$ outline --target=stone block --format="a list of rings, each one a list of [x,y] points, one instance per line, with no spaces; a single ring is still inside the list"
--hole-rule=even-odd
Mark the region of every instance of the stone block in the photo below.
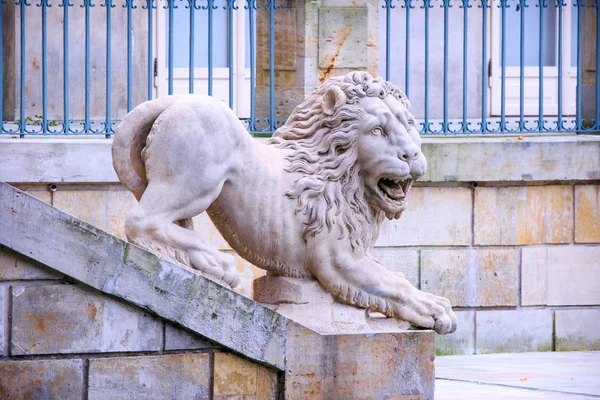
[[[49,204],[52,204],[52,194],[48,189],[47,185],[34,186],[26,185],[17,185],[16,187],[28,194],[36,198]]]
[[[332,296],[324,290],[318,281],[311,281],[279,276],[267,275],[254,280],[254,300],[261,303],[272,304],[278,305],[283,303],[300,304],[319,304],[323,303],[328,304],[332,304],[333,300]]]
[[[556,351],[600,351],[600,309],[570,309],[566,310],[555,310]]]
[[[573,191],[571,186],[563,185],[555,186],[499,187],[478,187],[475,191],[474,216],[474,240],[476,245],[506,245],[548,243],[570,243],[572,239],[573,225],[573,211],[572,207]]]
[[[518,304],[518,253],[516,249],[467,249],[463,250],[422,250],[421,259],[421,289],[449,299],[453,306],[513,306]]]
[[[217,352],[214,357],[214,395],[216,400],[220,396],[225,396],[229,399],[233,396],[239,396],[244,399],[248,398],[257,399],[277,399],[277,376],[275,371],[232,354]]]
[[[102,358],[90,360],[88,398],[92,400],[107,399],[208,399],[210,391],[210,375],[209,354],[195,353],[193,354],[173,354],[153,356]]]
[[[574,189],[575,193],[575,243],[600,243],[600,185],[576,185]]]
[[[116,185],[111,185],[102,189],[96,190],[64,190],[60,188],[54,194],[54,206],[101,229],[121,238],[125,238],[124,229],[124,219],[136,200],[131,193]]]
[[[415,287],[419,287],[419,255],[417,250],[408,250],[397,248],[381,248],[373,248],[373,255],[390,269],[395,272],[406,277]]]
[[[457,329],[454,333],[447,335],[436,335],[436,355],[469,355],[475,353],[475,312],[471,310],[460,311],[454,310],[458,320]]]
[[[297,40],[296,7],[292,6],[287,8],[278,9],[274,16],[275,42],[275,56],[274,65],[276,70],[295,70],[297,67],[297,47],[302,44]],[[257,25],[258,29],[257,36],[258,53],[257,56],[260,61],[260,65],[262,69],[268,70],[270,65],[269,42],[269,13],[257,13]],[[277,84],[280,81],[276,80]]]
[[[367,52],[367,43],[368,31],[366,22],[368,12],[366,7],[349,7],[319,7],[319,18],[318,25],[319,29],[318,52],[318,68],[329,70],[336,68],[364,68],[368,67]]]
[[[60,360],[6,360],[0,361],[0,398],[7,400],[18,399],[81,399],[83,395],[83,360],[62,359]]]
[[[552,327],[553,323],[552,310],[546,309],[531,309],[527,310],[502,310],[476,311],[476,354],[490,353],[552,351]]]
[[[286,373],[285,398],[296,399],[396,399],[415,398],[425,400],[433,400],[434,380],[435,336],[433,331],[408,331],[393,333],[334,334],[316,337],[314,332],[296,326],[288,332],[287,352],[288,358]]]
[[[73,285],[16,286],[12,288],[12,330],[11,354],[16,355],[39,354],[56,354],[96,352],[141,351],[162,351],[162,322],[146,314],[135,308],[93,291],[83,289]]]
[[[21,280],[55,279],[59,279],[63,277],[61,274],[55,272],[40,264],[17,255],[9,249],[0,246],[0,281]]]
[[[417,187],[412,189],[408,196],[408,208],[399,220],[386,221],[382,224],[380,234],[375,246],[385,247],[390,246],[463,246],[471,244],[471,234],[472,198],[470,189],[458,187]]]
[[[236,268],[240,274],[240,285],[234,289],[238,293],[242,294],[247,297],[253,298],[254,281],[259,278],[266,275],[266,271],[255,266],[241,257],[232,250],[226,252],[234,256],[235,264]]]
[[[164,350],[190,350],[201,349],[218,348],[219,346],[207,340],[196,334],[167,323],[165,326],[165,346]]]
[[[600,304],[600,246],[575,246],[524,247],[522,251],[522,305],[595,305]]]
[[[6,284],[0,284],[0,356],[6,356],[9,354],[8,349],[9,325],[9,306],[8,302],[9,296],[9,286]]]
[[[210,219],[207,213],[205,212],[193,218],[194,229],[202,234],[207,243],[216,248],[223,250],[230,250],[231,248],[225,240],[218,231]]]

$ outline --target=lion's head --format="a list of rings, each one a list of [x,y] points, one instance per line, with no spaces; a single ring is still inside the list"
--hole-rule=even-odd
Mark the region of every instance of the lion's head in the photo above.
[[[272,141],[280,147],[294,150],[286,159],[290,162],[286,172],[304,174],[295,183],[294,189],[286,195],[298,200],[298,211],[305,216],[304,239],[315,235],[326,227],[330,230],[336,227],[340,232],[340,238],[346,237],[350,239],[353,249],[370,247],[376,238],[372,228],[374,222],[380,222],[385,214],[389,219],[398,218],[407,206],[407,196],[413,182],[426,172],[426,160],[421,150],[421,139],[415,127],[415,119],[409,110],[410,104],[406,96],[397,87],[381,78],[372,78],[367,72],[353,72],[342,77],[332,78],[307,97],[292,113],[285,124],[274,133]]]

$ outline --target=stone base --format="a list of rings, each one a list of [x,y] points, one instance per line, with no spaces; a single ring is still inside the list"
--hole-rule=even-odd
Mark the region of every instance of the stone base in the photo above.
[[[310,281],[286,277],[267,275],[254,280],[254,300],[263,304],[292,320],[310,329],[323,334],[346,333],[388,332],[401,332],[410,328],[410,323],[392,318],[387,318],[382,314],[336,302],[330,294],[315,280]]]

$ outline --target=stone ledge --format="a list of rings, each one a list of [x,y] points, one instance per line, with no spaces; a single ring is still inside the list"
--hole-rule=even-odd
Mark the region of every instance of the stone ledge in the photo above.
[[[429,171],[420,181],[425,182],[512,182],[551,181],[589,181],[600,180],[600,135],[572,135],[568,136],[526,136],[520,141],[515,136],[493,137],[423,137],[423,151],[429,162]],[[0,181],[15,183],[117,183],[118,179],[112,167],[111,146],[113,140],[84,138],[62,139],[52,138],[44,139],[0,139],[0,165],[11,165],[10,169],[0,169]]]

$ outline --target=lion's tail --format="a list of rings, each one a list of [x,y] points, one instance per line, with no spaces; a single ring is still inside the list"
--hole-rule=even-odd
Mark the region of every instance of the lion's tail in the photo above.
[[[142,151],[146,145],[146,140],[153,125],[158,116],[170,106],[177,102],[180,96],[168,96],[145,102],[139,105],[126,115],[124,119],[119,125],[116,130],[112,146],[112,150],[113,166],[119,179],[125,187],[132,191],[137,200],[139,201],[148,184],[145,166],[142,156]]]

